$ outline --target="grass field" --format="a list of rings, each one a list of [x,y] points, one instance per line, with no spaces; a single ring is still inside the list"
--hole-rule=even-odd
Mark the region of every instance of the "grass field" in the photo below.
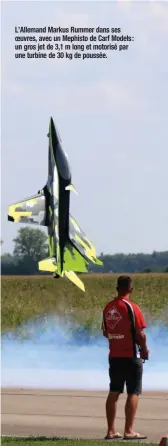
[[[29,438],[21,439],[13,437],[3,437],[2,440],[2,445],[5,446],[39,446],[43,445],[48,446],[53,446],[54,444],[58,444],[58,446],[97,446],[101,445],[106,442],[105,441],[87,440],[65,439],[55,438],[48,440],[50,439],[43,438],[39,439],[37,438],[33,439]],[[138,442],[128,441],[124,441],[124,443],[128,446],[137,446]],[[123,440],[121,441],[113,441],[115,440],[106,443],[112,443],[113,446],[118,446],[118,444],[122,442],[123,444]],[[147,443],[151,446],[155,446],[157,444],[155,443]],[[144,443],[139,441],[139,442],[142,446],[146,446],[146,443]]]
[[[1,317],[2,331],[10,330],[14,329],[27,320],[55,313],[60,316],[65,317],[71,317],[83,326],[92,331],[100,328],[100,323],[102,315],[102,310],[105,304],[114,296],[116,292],[115,288],[118,275],[110,275],[83,275],[81,279],[85,282],[86,292],[84,293],[74,286],[67,280],[63,279],[55,280],[51,277],[41,276],[14,276],[3,276],[1,282],[1,304],[2,310]],[[149,318],[164,320],[168,324],[168,274],[141,274],[133,275],[134,291],[132,296],[133,300],[141,306]]]

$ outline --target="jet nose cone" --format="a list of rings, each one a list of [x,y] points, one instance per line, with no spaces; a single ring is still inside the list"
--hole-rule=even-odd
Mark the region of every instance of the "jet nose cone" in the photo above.
[[[53,141],[53,139],[57,139],[57,135],[56,130],[52,116],[50,119],[49,128],[49,132],[52,139]]]
[[[54,129],[54,122],[52,116],[49,121],[49,131],[47,135],[47,137],[52,137]]]
[[[49,133],[52,140],[52,144],[54,145],[55,143],[56,147],[60,142],[60,138],[57,130],[55,126],[53,118],[52,117],[50,118]]]
[[[53,118],[51,116],[50,121],[50,130],[52,133],[52,134],[57,136],[58,138],[57,133],[57,131],[55,126]]]
[[[52,129],[55,128],[53,118],[51,116],[50,121],[50,126]]]

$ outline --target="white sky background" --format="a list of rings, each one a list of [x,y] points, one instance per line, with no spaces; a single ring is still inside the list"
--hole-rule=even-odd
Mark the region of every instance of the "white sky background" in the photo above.
[[[2,9],[2,198],[2,232],[1,237],[4,241],[3,252],[12,251],[13,247],[12,241],[21,225],[7,223],[7,205],[34,194],[43,187],[47,179],[48,140],[47,135],[50,115],[54,118],[71,166],[73,181],[80,195],[71,198],[71,212],[97,248],[98,255],[101,251],[108,253],[123,252],[149,252],[168,249],[168,107],[168,59],[167,54],[168,32],[168,3],[137,2],[133,3],[119,2],[14,2],[3,2]],[[106,60],[22,60],[14,59],[14,26],[42,27],[46,26],[107,27],[121,27],[124,34],[135,35],[135,40],[127,52],[111,52]]]

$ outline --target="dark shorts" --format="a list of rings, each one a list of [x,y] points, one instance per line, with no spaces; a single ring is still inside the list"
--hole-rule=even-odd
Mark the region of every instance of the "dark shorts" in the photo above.
[[[142,393],[142,384],[143,364],[141,359],[137,358],[109,358],[109,365],[110,387],[110,392],[116,392],[123,393],[124,389],[124,385],[126,384],[127,394],[136,394],[138,395]]]

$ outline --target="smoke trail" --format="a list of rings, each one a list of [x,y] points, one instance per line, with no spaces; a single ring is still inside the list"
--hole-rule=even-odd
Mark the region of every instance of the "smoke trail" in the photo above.
[[[55,388],[78,389],[90,389],[107,390],[109,385],[108,372],[108,341],[99,333],[92,335],[84,328],[76,324],[70,319],[66,322],[61,321],[59,317],[54,316],[49,318],[43,318],[37,322],[31,321],[25,325],[16,333],[7,333],[2,336],[2,387],[10,386],[17,387]],[[159,322],[151,326],[146,330],[148,338],[148,342],[150,350],[150,361],[147,361],[144,366],[144,389],[149,390],[168,390],[168,328]]]

